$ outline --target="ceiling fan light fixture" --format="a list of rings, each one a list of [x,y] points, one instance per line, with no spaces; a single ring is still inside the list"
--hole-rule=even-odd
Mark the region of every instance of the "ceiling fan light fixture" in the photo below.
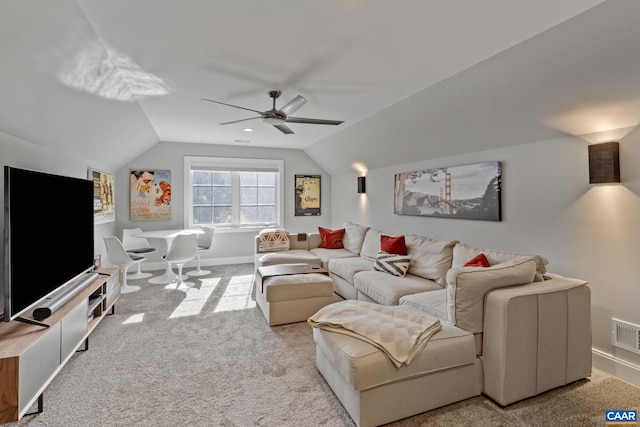
[[[285,120],[281,118],[277,117],[263,117],[262,119],[264,123],[266,123],[272,125],[280,125],[286,122],[285,121]]]
[[[269,97],[273,99],[273,105],[270,110],[260,111],[218,101],[203,98],[202,100],[210,102],[257,113],[258,117],[253,117],[220,123],[222,125],[234,124],[259,118],[266,124],[272,125],[285,134],[294,134],[293,130],[288,127],[286,123],[312,124],[325,125],[339,125],[344,121],[319,119],[313,118],[294,117],[290,116],[307,103],[307,99],[299,94],[280,109],[276,109],[276,100],[280,95],[281,91],[268,91]],[[248,128],[243,129],[248,132],[253,129]]]

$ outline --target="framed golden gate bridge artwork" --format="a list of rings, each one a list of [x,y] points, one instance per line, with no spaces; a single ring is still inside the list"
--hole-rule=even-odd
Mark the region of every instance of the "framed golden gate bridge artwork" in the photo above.
[[[449,167],[435,168],[395,174],[394,199],[394,214],[450,218],[501,221],[501,161],[489,162]]]

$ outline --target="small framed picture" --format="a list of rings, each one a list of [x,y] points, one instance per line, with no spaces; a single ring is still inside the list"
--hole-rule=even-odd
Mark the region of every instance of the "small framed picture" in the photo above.
[[[88,169],[88,178],[94,182],[94,200],[93,204],[94,208],[94,224],[101,224],[115,221],[115,197],[114,195],[115,183],[113,175],[93,169]]]
[[[151,220],[167,220],[171,219],[171,170],[136,170],[130,172],[130,221]]]
[[[94,270],[100,269],[101,267],[101,254],[95,254],[94,257],[93,264]]]
[[[321,175],[295,175],[295,216],[317,216],[321,215]]]

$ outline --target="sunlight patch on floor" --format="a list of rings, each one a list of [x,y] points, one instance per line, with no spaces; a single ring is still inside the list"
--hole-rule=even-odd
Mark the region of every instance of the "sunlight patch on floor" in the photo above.
[[[183,301],[178,305],[169,318],[176,318],[199,315],[216,287],[220,283],[220,278],[202,279],[200,288],[194,287],[186,289],[183,289],[186,295]]]
[[[142,323],[144,318],[144,313],[137,313],[139,314],[134,314],[125,319],[122,324],[127,324]]]
[[[253,275],[233,276],[231,279],[214,311],[215,312],[220,312],[241,310],[256,307],[256,302],[252,299]]]

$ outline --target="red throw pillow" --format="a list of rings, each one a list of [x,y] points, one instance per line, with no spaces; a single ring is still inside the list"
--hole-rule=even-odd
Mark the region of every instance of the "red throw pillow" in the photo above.
[[[380,247],[381,251],[386,252],[392,254],[403,255],[407,255],[407,249],[404,235],[398,236],[392,236],[381,234],[380,239]]]
[[[342,239],[345,233],[345,229],[332,230],[320,227],[318,229],[322,242],[318,246],[319,248],[336,249],[344,248],[342,241]]]
[[[469,261],[463,266],[467,267],[469,266],[474,267],[490,267],[490,264],[484,254],[480,253],[480,254],[476,256]]]

